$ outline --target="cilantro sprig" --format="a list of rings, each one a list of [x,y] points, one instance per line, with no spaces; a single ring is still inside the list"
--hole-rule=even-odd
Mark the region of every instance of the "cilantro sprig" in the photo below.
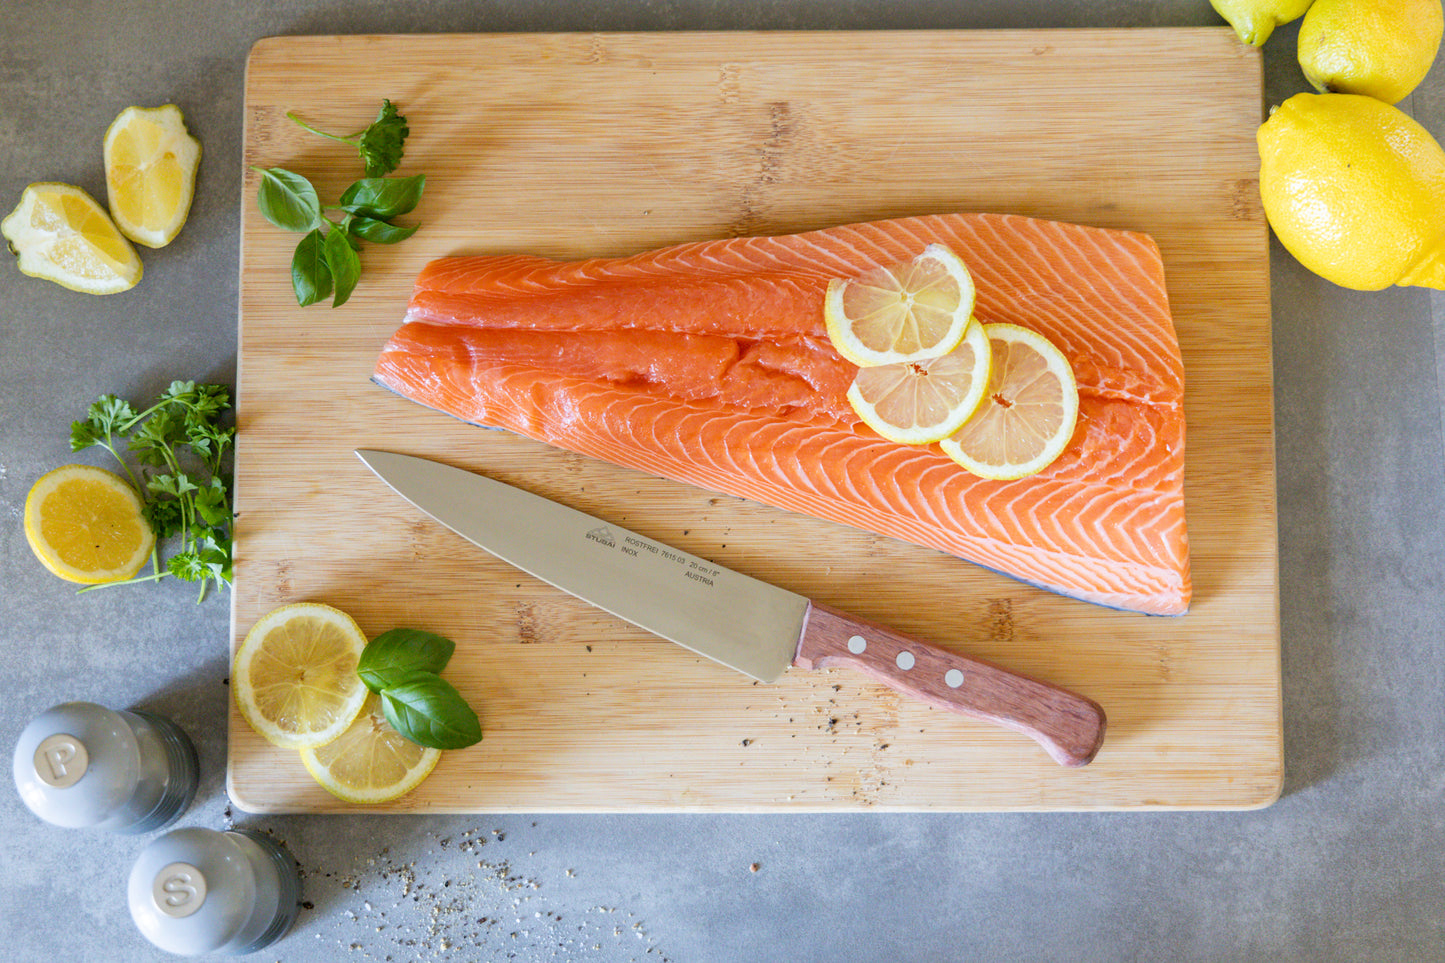
[[[287,117],[310,132],[357,147],[365,168],[365,176],[346,189],[334,205],[323,205],[313,184],[305,176],[280,167],[251,167],[261,175],[257,197],[259,211],[273,224],[281,229],[305,234],[295,250],[292,261],[292,287],[300,307],[330,298],[335,308],[347,302],[361,276],[360,242],[395,244],[413,235],[420,225],[401,226],[392,220],[413,211],[420,201],[425,185],[425,175],[387,177],[399,166],[409,130],[406,119],[388,99],[377,117],[367,128],[350,135],[338,135],[319,130],[289,112]],[[339,219],[328,216],[327,211],[340,212]]]
[[[110,451],[122,467],[143,501],[143,514],[158,538],[150,574],[114,584],[154,581],[169,576],[200,583],[199,601],[204,599],[209,585],[229,586],[232,575],[232,516],[229,458],[236,428],[221,424],[231,405],[226,386],[174,380],[153,405],[140,411],[114,394],[103,395],[88,408],[86,419],[72,423],[70,441],[72,452],[98,446]],[[160,568],[160,541],[179,535],[181,548]]]

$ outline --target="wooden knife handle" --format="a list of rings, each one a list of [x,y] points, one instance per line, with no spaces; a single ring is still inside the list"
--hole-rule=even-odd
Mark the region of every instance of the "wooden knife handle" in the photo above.
[[[1080,767],[1092,761],[1102,744],[1106,726],[1105,713],[1096,702],[1055,686],[1007,671],[995,665],[949,652],[898,632],[859,619],[816,602],[810,603],[794,664],[804,669],[846,666],[864,672],[893,689],[943,709],[955,711],[1026,735],[1040,743],[1054,760],[1065,766]]]

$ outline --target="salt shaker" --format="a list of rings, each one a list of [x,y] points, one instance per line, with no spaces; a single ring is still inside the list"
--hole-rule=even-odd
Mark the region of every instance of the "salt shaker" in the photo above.
[[[300,885],[297,864],[282,846],[264,835],[249,830],[223,831],[182,827],[153,840],[139,856],[128,878],[128,901],[132,917],[144,937],[164,951],[187,956],[210,954],[237,956],[254,952],[284,937],[299,913]]]
[[[164,827],[180,816],[194,799],[199,777],[195,748],[182,729],[167,719],[137,709],[115,711],[90,702],[71,702],[53,707],[32,720],[21,733],[14,755],[13,772],[18,792],[28,808],[43,820],[65,828],[97,828],[125,834],[142,834]]]

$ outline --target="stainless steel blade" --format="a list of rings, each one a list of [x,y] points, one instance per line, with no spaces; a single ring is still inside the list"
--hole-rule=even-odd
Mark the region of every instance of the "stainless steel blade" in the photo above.
[[[807,599],[516,487],[432,460],[377,450],[356,450],[361,460],[408,502],[483,549],[546,582],[642,628],[766,683],[776,680],[793,661],[809,604]]]

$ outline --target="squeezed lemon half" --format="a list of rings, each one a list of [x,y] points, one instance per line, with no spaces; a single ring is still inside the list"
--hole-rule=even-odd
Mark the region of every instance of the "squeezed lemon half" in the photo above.
[[[84,189],[66,184],[43,182],[27,185],[16,208],[0,224],[0,232],[18,256],[18,270],[27,275],[47,279],[70,289],[91,294],[115,294],[133,288],[142,276],[142,264],[135,250],[99,204]]]
[[[127,107],[106,130],[103,151],[109,206],[118,229],[133,241],[151,248],[163,247],[175,238],[186,221],[192,201],[201,152],[200,142],[188,133],[181,110],[173,104],[155,108]]]

